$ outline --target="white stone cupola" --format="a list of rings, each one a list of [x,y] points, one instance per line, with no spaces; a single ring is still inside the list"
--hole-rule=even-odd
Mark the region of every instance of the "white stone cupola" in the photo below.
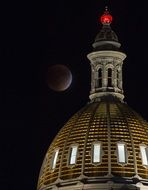
[[[103,26],[99,33],[97,35],[93,44],[93,48],[94,48],[93,52],[89,53],[87,56],[90,61],[91,67],[91,87],[90,96],[89,96],[92,101],[94,101],[99,98],[102,98],[108,96],[112,96],[116,97],[122,101],[124,97],[123,93],[122,76],[122,69],[123,61],[126,57],[126,54],[122,53],[119,49],[121,45],[118,41],[118,38],[114,31],[112,30],[110,25],[112,21],[112,17],[109,12],[106,7],[106,9],[100,20]]]

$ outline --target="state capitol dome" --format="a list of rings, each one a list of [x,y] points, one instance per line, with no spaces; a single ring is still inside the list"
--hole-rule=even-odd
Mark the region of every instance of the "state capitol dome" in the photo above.
[[[45,156],[40,172],[37,189],[41,190],[120,190],[137,189],[148,190],[148,123],[138,114],[124,102],[124,95],[122,85],[122,65],[126,55],[119,50],[120,45],[118,41],[110,38],[105,38],[94,42],[94,51],[88,54],[88,58],[90,61],[92,73],[91,74],[91,81],[90,102],[74,115],[69,120],[61,129],[51,144]],[[112,18],[108,11],[106,10],[102,19],[103,28],[110,26]]]

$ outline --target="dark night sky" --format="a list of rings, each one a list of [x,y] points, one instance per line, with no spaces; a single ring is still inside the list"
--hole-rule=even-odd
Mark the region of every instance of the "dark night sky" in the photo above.
[[[148,76],[147,72],[148,64],[147,58],[148,46],[148,28],[147,30],[148,19],[146,1],[112,0],[105,1],[97,0],[89,1],[79,0],[81,1],[55,0],[57,1],[23,2],[13,2],[5,4],[2,15],[1,30],[3,32],[2,39],[0,52],[1,62],[1,92],[2,96],[1,101],[1,138],[1,152],[0,177],[2,189],[15,189],[28,190],[32,190],[36,188],[37,180],[41,164],[46,151],[50,143],[59,130],[67,120],[71,116],[83,106],[87,103],[90,89],[90,66],[86,56],[92,49],[91,45],[101,26],[98,22],[98,18],[103,12],[107,4],[114,19],[112,24],[112,28],[117,34],[122,45],[122,51],[127,54],[123,69],[124,82],[125,100],[132,108],[148,120],[148,114],[147,110],[148,104]],[[47,68],[53,64],[64,64],[70,69],[73,75],[73,81],[71,87],[64,92],[55,92],[49,89],[46,82]]]

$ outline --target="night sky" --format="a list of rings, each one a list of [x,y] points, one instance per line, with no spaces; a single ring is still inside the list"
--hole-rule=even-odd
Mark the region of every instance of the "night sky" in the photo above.
[[[146,1],[112,0],[108,1],[94,0],[83,0],[75,1],[62,0],[48,1],[24,2],[6,2],[3,8],[1,20],[2,41],[0,43],[1,71],[1,111],[1,140],[0,145],[1,145],[0,184],[3,189],[11,189],[32,190],[36,188],[39,171],[45,154],[49,145],[59,130],[72,115],[88,102],[88,98],[90,89],[90,66],[86,55],[92,51],[92,42],[102,26],[97,20],[102,14],[107,4],[113,17],[113,22],[111,26],[118,36],[119,41],[122,45],[121,50],[127,54],[123,69],[123,84],[125,95],[125,100],[128,104],[131,107],[148,121],[148,63],[147,59],[148,53],[148,19]],[[64,64],[69,68],[73,76],[73,80],[70,88],[63,92],[56,92],[49,89],[46,80],[48,67],[55,64]]]

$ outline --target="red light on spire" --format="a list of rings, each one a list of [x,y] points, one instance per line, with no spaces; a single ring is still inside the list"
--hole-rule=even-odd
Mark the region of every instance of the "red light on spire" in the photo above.
[[[104,13],[101,17],[100,20],[103,25],[107,24],[111,24],[113,19],[113,18],[110,14],[107,7],[105,7],[105,9]]]

